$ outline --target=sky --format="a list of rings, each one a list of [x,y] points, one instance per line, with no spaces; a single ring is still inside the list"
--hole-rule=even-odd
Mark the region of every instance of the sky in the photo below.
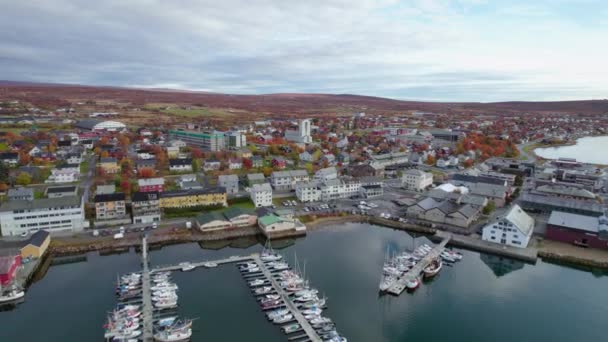
[[[605,99],[608,94],[608,0],[410,0],[257,0],[253,1],[135,0],[0,0],[0,80],[155,88],[173,88],[237,94],[312,93],[354,94],[427,101],[479,101]]]

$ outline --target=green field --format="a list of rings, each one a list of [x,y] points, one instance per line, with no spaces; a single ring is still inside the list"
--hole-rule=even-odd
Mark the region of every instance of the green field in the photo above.
[[[236,110],[217,108],[202,107],[192,106],[188,109],[184,109],[174,105],[168,104],[155,103],[145,104],[144,108],[152,110],[159,110],[163,113],[179,116],[186,117],[213,116],[211,117],[231,116],[245,113],[245,112]]]

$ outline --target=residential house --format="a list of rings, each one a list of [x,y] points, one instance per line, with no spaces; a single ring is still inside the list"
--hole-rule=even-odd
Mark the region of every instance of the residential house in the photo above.
[[[327,153],[323,155],[320,160],[322,164],[333,165],[336,163],[336,159],[334,155],[329,153]]]
[[[140,192],[162,192],[164,188],[164,185],[165,181],[163,177],[159,177],[155,178],[144,178],[138,179],[138,187]]]
[[[179,172],[192,172],[193,168],[192,167],[192,159],[190,158],[185,158],[183,159],[170,159],[169,162],[169,167],[170,171]]]
[[[402,176],[402,184],[405,189],[416,191],[423,191],[429,187],[433,184],[433,174],[416,169],[411,169],[404,172]]]
[[[45,182],[46,183],[69,183],[78,181],[80,174],[80,169],[79,165],[75,164],[67,164],[69,165],[59,166],[51,170],[51,174]]]
[[[247,174],[246,179],[247,179],[247,183],[249,186],[253,186],[255,184],[261,184],[266,182],[266,178],[265,180],[264,174],[260,173],[254,173],[250,174]]]
[[[160,197],[159,192],[152,191],[150,192],[136,192],[132,195],[131,202],[133,223],[149,223],[160,222],[161,218],[160,205]]]
[[[284,169],[286,166],[286,161],[284,158],[280,157],[274,157],[271,162],[272,167],[278,169]]]
[[[227,193],[230,194],[237,194],[239,190],[239,180],[237,175],[220,175],[218,178],[218,185],[225,188]]]
[[[252,158],[251,156],[252,166],[254,168],[260,168],[264,166],[264,160],[262,157],[258,156],[253,156]]]
[[[137,171],[139,171],[143,169],[155,169],[156,167],[156,159],[137,159],[135,162],[136,167]]]
[[[336,156],[337,161],[343,165],[348,165],[350,162],[350,156],[349,154],[345,152],[340,152],[342,153],[339,153],[337,157]]]
[[[295,183],[303,181],[309,181],[310,178],[306,170],[292,170],[290,171],[275,171],[272,173],[270,178],[271,184],[275,190],[291,190],[295,189]]]
[[[9,201],[19,200],[30,201],[34,200],[34,192],[32,188],[20,187],[16,188],[12,188],[8,190],[8,194],[7,196]]]
[[[116,159],[111,157],[105,157],[100,159],[97,165],[97,166],[102,169],[105,174],[115,174],[120,172],[120,168],[118,164]]]
[[[250,197],[256,208],[272,206],[272,188],[269,183],[256,183],[251,186],[250,191]]]
[[[117,220],[125,218],[127,215],[126,210],[125,193],[113,193],[111,194],[97,194],[94,199],[96,215],[96,220]]]
[[[483,227],[482,240],[514,247],[526,248],[533,233],[535,224],[534,219],[524,212],[522,208],[517,205],[513,205],[505,216],[499,218],[493,222]]]
[[[338,173],[336,168],[334,167],[327,167],[329,168],[324,168],[317,171],[314,176],[313,180],[324,181],[338,178]]]
[[[218,160],[208,159],[207,161],[206,159],[203,165],[203,170],[206,171],[210,171],[219,170],[221,166],[221,162]]]
[[[301,153],[300,152],[299,157],[300,161],[307,162],[313,162],[314,160],[314,158],[312,154],[307,151],[305,151]]]
[[[242,160],[240,159],[230,159],[228,163],[228,166],[230,170],[237,170],[242,168],[243,166]]]
[[[15,152],[3,152],[1,153],[0,154],[0,162],[10,166],[15,166],[18,164],[19,160],[19,154]]]
[[[160,195],[161,199],[160,204],[161,208],[175,208],[198,207],[214,206],[216,205],[227,206],[227,196],[226,189],[222,187],[203,189],[165,191]]]

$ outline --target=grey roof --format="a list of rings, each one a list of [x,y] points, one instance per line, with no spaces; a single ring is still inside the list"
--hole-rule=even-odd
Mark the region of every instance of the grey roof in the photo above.
[[[430,210],[430,209],[438,207],[440,204],[440,202],[435,201],[435,199],[428,197],[427,197],[417,203],[418,206],[425,210]]]
[[[0,207],[0,211],[7,212],[5,211],[22,210],[43,209],[50,208],[54,208],[64,206],[79,206],[81,202],[81,198],[76,196],[67,196],[65,197],[36,199],[32,201],[24,200],[14,200],[6,202]]]
[[[251,181],[252,180],[265,180],[263,173],[250,173],[252,174],[247,174],[247,179]]]
[[[20,187],[18,188],[12,188],[8,190],[8,196],[9,198],[16,197],[32,197],[33,199],[34,193],[34,192],[32,188]]]
[[[485,184],[504,185],[505,181],[506,180],[487,176],[477,176],[459,173],[452,175],[451,180],[455,183],[459,184],[466,183],[478,183]]]
[[[272,177],[303,177],[308,175],[308,172],[305,170],[291,170],[287,171],[275,171],[272,173]]]
[[[220,183],[229,182],[237,182],[238,184],[238,176],[233,174],[229,175],[220,175],[218,178],[218,179]]]
[[[587,212],[592,212],[601,215],[604,213],[605,208],[601,204],[585,201],[563,198],[552,196],[546,196],[529,193],[524,192],[521,197],[521,200],[524,205],[528,203],[554,207],[561,208],[565,208]]]
[[[505,217],[505,219],[509,221],[525,234],[528,235],[534,228],[534,219],[524,212],[522,208],[515,204],[511,207],[509,211]]]
[[[251,191],[254,192],[272,192],[272,188],[270,184],[268,183],[262,183],[260,184],[255,184],[251,187]],[[300,184],[302,183],[297,183]]]
[[[507,191],[507,187],[500,185],[495,185],[483,183],[477,183],[471,186],[470,185],[470,190],[471,194],[484,196],[488,197],[499,198],[505,198]]]
[[[590,191],[583,189],[561,185],[550,185],[542,185],[536,188],[536,191],[553,194],[566,196],[579,197],[587,198],[592,199],[596,198],[595,194]]]
[[[582,215],[557,211],[552,211],[547,224],[557,226],[579,230],[587,231],[589,232],[598,233],[599,227],[599,219],[598,217]]]
[[[481,207],[472,205],[471,204],[467,204],[465,205],[460,207],[457,212],[468,218],[474,217],[474,216],[478,214],[481,209]]]
[[[99,120],[87,119],[85,120],[81,120],[79,121],[74,125],[78,128],[92,130],[95,126],[101,122],[103,122]]]
[[[33,234],[28,241],[27,245],[32,245],[38,247],[42,246],[42,245],[47,238],[50,234],[48,231],[44,230],[39,230]]]
[[[71,193],[76,192],[77,188],[77,186],[54,186],[52,187],[48,187],[47,190],[47,194],[50,193]]]

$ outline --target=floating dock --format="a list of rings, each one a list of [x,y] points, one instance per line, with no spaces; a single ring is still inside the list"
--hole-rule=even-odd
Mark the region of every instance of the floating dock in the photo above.
[[[445,248],[445,247],[450,240],[450,236],[447,236],[437,245],[433,247],[431,251],[427,254],[418,262],[404,275],[396,281],[388,288],[387,292],[394,295],[400,295],[406,288],[406,284],[411,281],[420,276],[420,275],[426,267],[430,265],[433,260],[439,257]]]
[[[142,315],[143,325],[142,336],[144,342],[153,341],[153,312],[154,310],[151,298],[150,274],[148,258],[148,251],[147,238],[144,236],[142,240]]]

